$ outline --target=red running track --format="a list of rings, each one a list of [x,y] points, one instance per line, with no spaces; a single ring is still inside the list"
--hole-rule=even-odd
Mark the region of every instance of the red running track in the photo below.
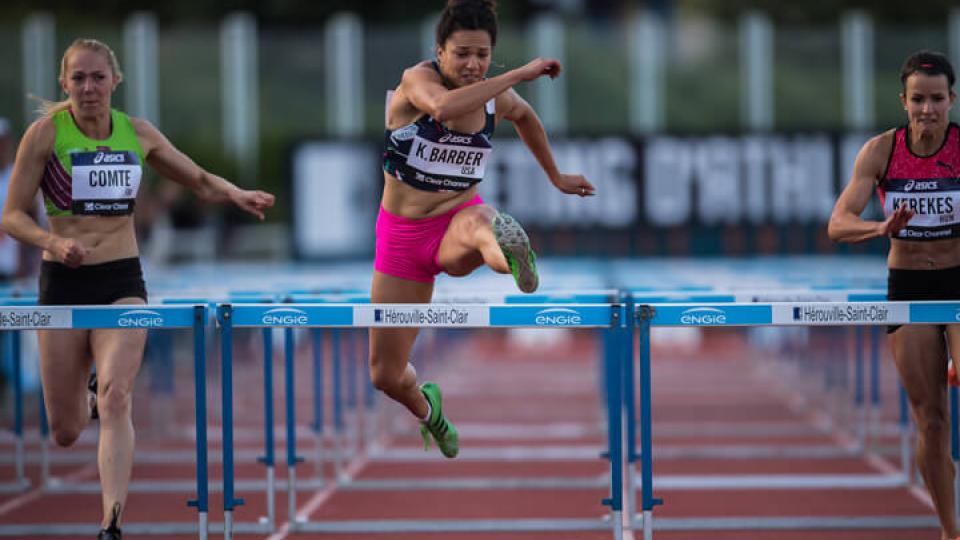
[[[418,369],[443,387],[446,411],[461,431],[462,456],[455,460],[444,460],[435,449],[424,455],[414,422],[395,404],[385,403],[388,430],[378,455],[350,454],[349,469],[358,483],[406,479],[420,480],[577,478],[597,481],[594,487],[555,489],[394,489],[352,489],[334,485],[297,494],[298,512],[312,522],[340,520],[447,520],[537,518],[541,519],[600,518],[608,511],[599,501],[608,495],[601,483],[608,464],[595,455],[605,441],[594,344],[587,332],[542,334],[477,332],[462,336],[445,352],[422,348]],[[798,374],[796,367],[747,346],[744,331],[705,333],[696,345],[654,339],[654,480],[684,477],[708,479],[733,475],[879,474],[890,471],[899,461],[886,450],[897,442],[888,432],[873,438],[868,453],[850,453],[851,432],[842,425],[852,417],[835,390],[824,391],[816,375]],[[902,487],[859,489],[682,489],[665,486],[654,490],[667,503],[655,510],[655,520],[701,517],[933,516],[921,489]],[[169,418],[161,420],[141,387],[136,407],[140,438],[134,480],[193,480],[189,368],[178,373],[178,394],[166,404]],[[54,494],[33,490],[0,497],[0,524],[52,523],[97,523],[100,507],[98,494]],[[263,468],[253,461],[261,449],[262,398],[259,390],[262,378],[257,358],[247,358],[236,371],[238,435],[238,481],[263,479]],[[325,534],[288,532],[286,496],[281,492],[276,499],[278,533],[237,535],[244,538],[407,539],[483,540],[611,539],[609,531],[521,533],[359,533]],[[877,530],[657,531],[654,536],[660,540],[713,539],[843,540],[874,539],[932,540],[940,537],[934,527],[915,529]],[[129,522],[196,522],[196,512],[185,504],[194,494],[190,491],[171,493],[131,493],[125,518]],[[300,481],[313,477],[312,445],[306,425],[311,418],[309,345],[298,351],[297,403],[301,454],[309,461],[297,467]],[[74,462],[55,466],[54,475],[73,481],[96,481],[91,428],[78,448],[52,451],[56,460],[72,457]],[[834,455],[806,458],[765,457],[719,458],[712,454],[804,447],[833,450]],[[248,503],[236,509],[236,522],[254,522],[267,511],[261,491],[239,491]],[[211,431],[211,478],[219,478],[217,431]],[[211,495],[211,521],[220,521],[221,498],[216,492]],[[895,406],[887,405],[877,413],[885,425],[895,420]],[[215,416],[219,397],[211,381],[210,404]],[[180,457],[180,463],[157,463],[165,454]],[[32,460],[27,471],[36,485],[38,469]],[[276,459],[282,462],[284,453],[281,428]],[[282,401],[276,401],[278,430],[283,419]],[[274,370],[276,389],[282,389],[282,369]],[[892,387],[890,369],[885,370],[884,387]],[[11,467],[4,466],[0,480],[9,480]],[[30,440],[30,453],[35,457],[37,442]],[[841,419],[828,423],[826,412]],[[328,463],[324,477],[333,477]],[[281,465],[276,477],[286,476]]]

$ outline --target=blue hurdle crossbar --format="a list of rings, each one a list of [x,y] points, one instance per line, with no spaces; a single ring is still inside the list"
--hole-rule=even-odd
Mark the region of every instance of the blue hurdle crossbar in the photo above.
[[[649,374],[649,349],[642,345],[650,340],[650,326],[698,327],[763,326],[871,326],[917,324],[960,324],[960,302],[944,301],[916,302],[890,302],[877,300],[865,302],[847,301],[814,302],[730,303],[685,303],[637,304],[635,308],[641,346],[639,396],[650,395],[652,384]],[[874,527],[893,528],[936,526],[936,520],[929,516],[905,516],[895,521],[886,518],[868,517],[846,517],[847,525],[838,521],[834,526],[841,527],[854,524],[862,528]],[[653,472],[644,459],[641,476],[643,502],[641,508],[645,540],[651,540],[654,527],[653,508],[660,501],[652,497]],[[771,520],[748,523],[744,519],[737,528],[798,528],[797,520]],[[652,418],[641,414],[641,456],[652,456],[652,437],[642,435],[651,433]],[[663,527],[673,530],[710,528],[689,517],[686,521],[664,519]],[[959,443],[953,442],[953,457],[956,464]],[[905,409],[905,402],[901,400],[901,409]]]
[[[318,328],[427,327],[448,328],[482,328],[497,327],[604,328],[616,333],[615,338],[621,351],[629,345],[623,342],[633,331],[623,329],[626,308],[619,304],[501,304],[497,305],[449,304],[292,304],[221,304],[217,310],[223,349],[223,438],[225,539],[232,539],[232,514],[234,507],[243,503],[233,497],[234,486],[232,415],[228,412],[232,407],[231,344],[233,328],[242,327]],[[622,354],[607,355],[608,450],[611,474],[611,496],[603,502],[611,508],[611,520],[557,520],[547,525],[540,520],[519,520],[512,523],[501,522],[502,530],[565,530],[613,529],[614,540],[621,540],[623,533],[622,515],[623,437],[621,432],[623,403],[623,368]],[[316,532],[343,529],[329,523],[307,523],[291,520],[290,526],[293,530]],[[442,530],[443,524],[431,523],[393,523],[390,530]],[[473,523],[460,521],[455,524],[456,530],[490,530],[488,523]],[[370,525],[356,524],[348,529],[357,532],[369,530]]]

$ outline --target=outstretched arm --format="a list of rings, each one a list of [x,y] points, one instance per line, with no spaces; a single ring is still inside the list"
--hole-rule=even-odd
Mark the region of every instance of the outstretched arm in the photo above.
[[[859,242],[883,236],[893,235],[906,226],[914,212],[902,206],[882,222],[864,220],[860,216],[871,198],[873,190],[883,174],[893,141],[892,131],[873,137],[864,145],[857,156],[852,177],[837,200],[828,225],[828,234],[831,239],[838,242]]]
[[[183,185],[195,192],[200,199],[211,202],[232,202],[240,208],[263,221],[264,217],[263,210],[273,206],[275,199],[273,195],[259,190],[244,190],[221,177],[203,169],[171,144],[168,139],[146,120],[132,119],[138,137],[145,151],[147,161],[160,175]]]
[[[497,76],[450,90],[444,87],[437,72],[426,64],[420,64],[404,71],[398,90],[414,107],[441,122],[464,115],[481,107],[488,101],[498,96],[516,84],[543,76],[554,78],[559,75],[561,68],[557,60],[538,58],[525,65]]]
[[[581,174],[563,174],[557,168],[544,127],[535,111],[524,99],[511,89],[497,103],[498,111],[503,110],[503,117],[513,123],[522,140],[534,156],[547,176],[555,187],[564,193],[585,196],[591,196],[595,194],[595,187]]]

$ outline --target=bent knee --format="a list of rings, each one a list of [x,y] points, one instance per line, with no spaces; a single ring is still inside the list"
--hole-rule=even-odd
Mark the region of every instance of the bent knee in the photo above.
[[[481,255],[478,253],[471,258],[459,261],[455,264],[451,264],[444,268],[444,271],[449,275],[453,277],[461,277],[469,275],[479,267],[483,266],[483,260]]]
[[[67,425],[59,423],[51,423],[50,429],[54,442],[61,447],[68,447],[73,445],[79,437],[82,431],[82,427],[73,425]]]
[[[125,385],[121,385],[108,383],[103,388],[97,398],[97,409],[102,422],[125,417],[129,416],[131,408],[132,396],[132,389]]]
[[[371,369],[370,373],[372,385],[379,391],[388,391],[397,387],[400,386],[402,378],[402,372],[396,372],[395,370],[375,369]]]
[[[379,355],[371,356],[370,371],[371,383],[377,390],[384,391],[388,391],[401,386],[404,374],[407,367],[405,362],[402,366],[391,358],[385,358]]]
[[[917,431],[920,436],[929,439],[933,438],[938,439],[949,435],[951,428],[946,412],[938,408],[929,408],[921,407],[916,409],[916,415]]]

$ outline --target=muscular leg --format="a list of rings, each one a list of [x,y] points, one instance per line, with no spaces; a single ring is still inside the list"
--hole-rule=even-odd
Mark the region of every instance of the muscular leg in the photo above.
[[[420,328],[371,328],[369,332],[370,352],[370,374],[373,385],[392,399],[402,404],[421,420],[427,413],[428,406],[426,400],[418,388],[416,371],[409,363],[409,357]],[[428,303],[432,296],[433,284],[398,278],[374,271],[371,295],[371,303]]]
[[[92,360],[88,344],[89,330],[38,330],[40,372],[46,412],[53,437],[59,446],[69,446],[74,443],[90,420],[86,385]]]
[[[953,482],[955,472],[949,453],[949,428],[946,388],[946,349],[940,329],[936,326],[904,325],[890,336],[894,359],[909,400],[918,431],[917,462],[922,476],[933,501],[942,529],[943,538],[955,538],[958,534],[955,516]]]
[[[506,274],[511,273],[509,265],[494,235],[492,221],[497,214],[496,210],[486,205],[477,205],[467,207],[457,213],[451,221],[439,247],[437,259],[439,264],[449,275],[460,276],[466,275],[485,263],[496,272]]]
[[[960,325],[946,325],[946,333],[949,356],[949,360],[957,373],[960,373],[960,360]]]
[[[106,329],[97,329],[92,331],[90,343],[97,366],[98,392],[98,406],[100,429],[98,460],[102,491],[103,516],[102,527],[106,528],[110,523],[114,505],[119,504],[120,509],[124,509],[130,480],[134,453],[135,436],[132,420],[132,393],[136,376],[141,365],[146,335],[146,330]],[[143,304],[142,300],[138,298],[119,299],[115,304]]]

